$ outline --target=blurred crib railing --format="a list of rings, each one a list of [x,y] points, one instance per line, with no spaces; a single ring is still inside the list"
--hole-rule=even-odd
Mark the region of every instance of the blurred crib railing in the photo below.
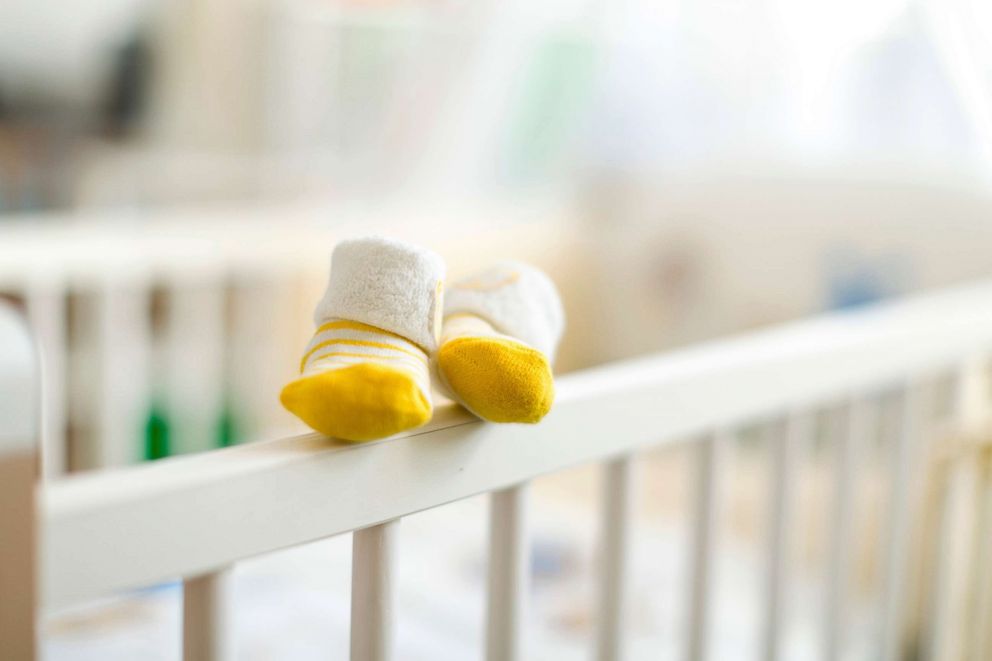
[[[396,659],[393,641],[397,529],[404,516],[480,493],[491,493],[488,609],[485,647],[489,661],[526,659],[528,481],[582,462],[601,462],[605,474],[601,523],[601,589],[597,659],[622,659],[626,635],[624,614],[631,578],[628,556],[633,525],[633,466],[638,454],[652,447],[687,440],[695,450],[697,469],[684,658],[713,660],[711,631],[721,510],[730,466],[729,443],[747,426],[765,427],[774,447],[764,611],[763,657],[780,659],[785,606],[793,579],[784,558],[796,527],[797,455],[814,435],[814,417],[832,411],[830,436],[837,446],[826,572],[829,578],[821,640],[825,659],[841,659],[846,646],[846,580],[851,562],[853,490],[858,478],[858,456],[885,411],[897,411],[888,468],[891,479],[882,550],[881,623],[875,658],[894,661],[914,650],[929,659],[986,659],[991,652],[986,625],[992,617],[992,579],[987,552],[992,530],[992,477],[979,461],[989,410],[987,362],[992,352],[992,283],[983,283],[848,313],[829,316],[680,351],[572,374],[559,379],[555,410],[539,426],[485,425],[456,407],[442,407],[429,427],[399,437],[361,445],[342,445],[315,435],[278,439],[53,481],[41,487],[39,556],[42,606],[53,609],[178,576],[184,577],[184,647],[186,659],[223,659],[231,657],[229,571],[239,560],[337,534],[353,533],[351,655],[357,661]],[[920,533],[924,477],[935,469],[942,476],[933,535]],[[928,544],[933,558],[922,577],[911,559]],[[921,584],[925,617],[914,613],[912,592]],[[940,406],[940,384],[950,384],[950,405]]]
[[[0,254],[0,296],[22,307],[36,336],[43,374],[42,463],[45,476],[54,478],[70,471],[126,465],[167,452],[174,455],[221,446],[224,420],[231,404],[251,414],[241,427],[252,438],[273,421],[272,385],[283,379],[278,370],[299,343],[299,321],[307,318],[294,306],[309,284],[323,279],[332,230],[306,225],[299,217],[290,220],[305,227],[303,239],[238,218],[212,212],[204,220],[183,216],[180,221],[141,222],[87,218],[77,224],[63,218],[3,226]],[[142,448],[155,423],[169,426],[173,448]]]
[[[445,238],[438,242],[450,249],[499,228],[499,243],[518,245],[514,227],[523,227],[536,245],[549,245],[561,210],[551,203],[489,205],[471,209],[405,205],[356,208],[312,202],[270,207],[148,212],[130,218],[126,212],[6,219],[0,228],[0,298],[23,308],[40,349],[43,377],[42,464],[45,477],[54,478],[69,472],[126,465],[148,458],[202,451],[286,432],[288,418],[275,397],[281,384],[292,377],[299,351],[312,331],[309,316],[325,285],[331,248],[343,237],[377,232],[408,239],[429,230]],[[531,228],[534,217],[546,221],[544,229]]]

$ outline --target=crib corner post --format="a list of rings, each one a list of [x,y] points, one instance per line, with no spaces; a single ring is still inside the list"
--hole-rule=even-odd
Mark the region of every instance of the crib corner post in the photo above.
[[[0,594],[7,598],[0,598],[0,658],[32,660],[37,657],[36,625],[37,597],[36,542],[36,490],[40,426],[39,403],[40,388],[35,351],[24,324],[9,308],[0,306],[0,540],[10,540],[0,545]]]

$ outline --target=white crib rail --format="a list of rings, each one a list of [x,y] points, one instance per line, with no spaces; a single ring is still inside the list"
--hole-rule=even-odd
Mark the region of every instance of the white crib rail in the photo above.
[[[785,563],[791,517],[796,446],[809,438],[810,414],[846,402],[836,482],[843,491],[853,485],[852,464],[874,399],[883,392],[902,391],[902,427],[896,453],[887,539],[881,659],[899,658],[903,634],[907,541],[922,413],[918,385],[992,353],[992,283],[984,283],[852,313],[836,315],[665,355],[590,370],[561,378],[555,410],[539,426],[487,426],[454,406],[440,407],[430,426],[396,438],[360,445],[341,445],[315,435],[287,438],[66,479],[43,487],[42,552],[43,603],[49,608],[75,604],[119,589],[150,584],[176,576],[188,577],[186,607],[210,616],[187,618],[187,658],[222,658],[228,649],[221,573],[241,559],[354,530],[352,659],[392,659],[393,587],[398,523],[404,516],[480,493],[492,493],[488,658],[497,661],[523,658],[525,647],[522,612],[526,605],[526,482],[537,476],[585,462],[610,461],[604,507],[603,617],[598,646],[600,659],[620,659],[623,647],[621,609],[630,520],[630,457],[649,446],[699,436],[699,475],[687,659],[706,659],[713,569],[716,514],[720,508],[724,450],[730,438],[745,424],[787,422],[776,446],[764,657],[777,659],[789,579]],[[834,509],[830,575],[839,580],[847,571],[851,506],[848,493]],[[829,592],[826,628],[831,636],[842,636],[841,589]],[[840,656],[842,639],[826,642],[829,656]],[[971,428],[987,411],[968,412]]]

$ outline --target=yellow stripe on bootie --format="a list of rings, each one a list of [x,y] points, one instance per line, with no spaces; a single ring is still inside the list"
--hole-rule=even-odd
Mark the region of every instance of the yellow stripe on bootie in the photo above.
[[[301,376],[283,387],[280,399],[286,408],[313,429],[326,435],[352,441],[366,441],[390,436],[425,424],[432,416],[428,351],[435,348],[444,263],[434,254],[403,243],[382,239],[364,239],[342,243],[333,253],[330,285],[315,313],[318,327],[301,360]]]
[[[282,404],[313,429],[327,435],[354,441],[362,441],[385,437],[423,425],[432,417],[427,352],[399,336],[365,324],[344,320],[335,320],[320,326],[304,355],[301,377],[285,385],[281,395]]]
[[[564,325],[564,317],[559,297],[551,281],[538,269],[522,264],[506,263],[466,280],[460,281],[449,287],[440,347],[437,354],[438,371],[443,383],[455,399],[479,417],[492,422],[509,423],[537,423],[549,412],[554,400],[554,385],[551,365]]]

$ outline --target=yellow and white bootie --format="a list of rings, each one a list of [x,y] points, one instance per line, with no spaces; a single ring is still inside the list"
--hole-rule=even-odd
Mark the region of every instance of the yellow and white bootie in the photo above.
[[[342,242],[333,252],[329,285],[315,312],[316,332],[301,360],[301,376],[282,388],[281,403],[315,431],[349,441],[366,441],[385,437],[426,424],[432,414],[429,356],[436,349],[441,319],[444,264],[437,254],[399,241],[380,238],[367,238]]]
[[[437,355],[438,375],[453,398],[479,417],[492,422],[536,423],[548,413],[554,400],[552,364],[564,327],[564,313],[558,292],[549,278],[539,270],[523,263],[505,262],[478,275],[453,283],[447,290],[441,340]]]

